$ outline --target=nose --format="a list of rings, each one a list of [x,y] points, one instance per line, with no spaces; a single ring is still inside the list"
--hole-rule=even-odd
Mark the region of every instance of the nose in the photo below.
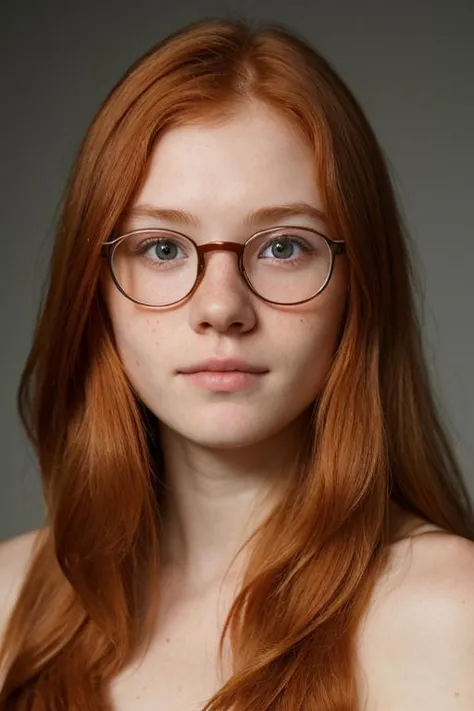
[[[191,298],[189,310],[191,326],[197,333],[212,329],[220,333],[224,333],[230,330],[244,333],[254,327],[256,320],[254,305],[255,297],[249,288],[239,268],[237,255],[228,252],[214,251],[205,255],[205,271],[197,288]]]

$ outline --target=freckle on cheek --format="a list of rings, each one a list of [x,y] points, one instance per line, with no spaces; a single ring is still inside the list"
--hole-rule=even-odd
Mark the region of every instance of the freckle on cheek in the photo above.
[[[156,332],[157,327],[157,323],[156,320],[155,320],[148,318],[146,320],[147,327],[148,326],[150,331],[154,333],[155,332]]]

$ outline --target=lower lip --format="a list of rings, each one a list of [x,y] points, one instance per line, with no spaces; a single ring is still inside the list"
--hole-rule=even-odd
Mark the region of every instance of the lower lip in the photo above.
[[[260,380],[265,373],[253,373],[237,371],[201,371],[193,373],[183,374],[185,378],[200,387],[216,391],[229,392],[235,392],[251,388]]]

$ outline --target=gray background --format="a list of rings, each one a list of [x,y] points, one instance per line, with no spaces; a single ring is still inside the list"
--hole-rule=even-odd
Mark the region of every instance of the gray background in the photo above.
[[[38,0],[2,0],[0,11],[2,59],[1,165],[2,171],[0,336],[1,340],[0,401],[1,405],[0,540],[35,527],[42,522],[41,490],[34,456],[19,425],[15,402],[18,380],[29,348],[41,286],[46,272],[59,201],[75,151],[98,105],[132,61],[169,32],[202,17],[236,15],[281,22],[303,33],[330,61],[348,83],[366,111],[388,157],[397,192],[413,238],[417,268],[423,290],[423,332],[433,381],[458,452],[470,491],[474,493],[473,399],[474,386],[471,368],[474,362],[473,313],[474,304],[473,177],[474,79],[474,1],[384,0],[291,0],[227,3],[223,2],[144,0],[100,0],[96,3]]]

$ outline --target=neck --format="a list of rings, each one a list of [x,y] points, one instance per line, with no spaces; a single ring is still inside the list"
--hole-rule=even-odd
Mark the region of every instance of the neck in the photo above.
[[[165,488],[161,511],[161,546],[163,567],[178,572],[182,580],[196,586],[205,585],[223,578],[239,548],[269,514],[279,499],[283,487],[289,477],[304,435],[304,420],[300,420],[284,431],[264,442],[236,449],[214,449],[186,440],[174,431],[162,426],[160,434],[165,470]],[[231,571],[240,570],[246,559],[246,550],[238,557]]]

